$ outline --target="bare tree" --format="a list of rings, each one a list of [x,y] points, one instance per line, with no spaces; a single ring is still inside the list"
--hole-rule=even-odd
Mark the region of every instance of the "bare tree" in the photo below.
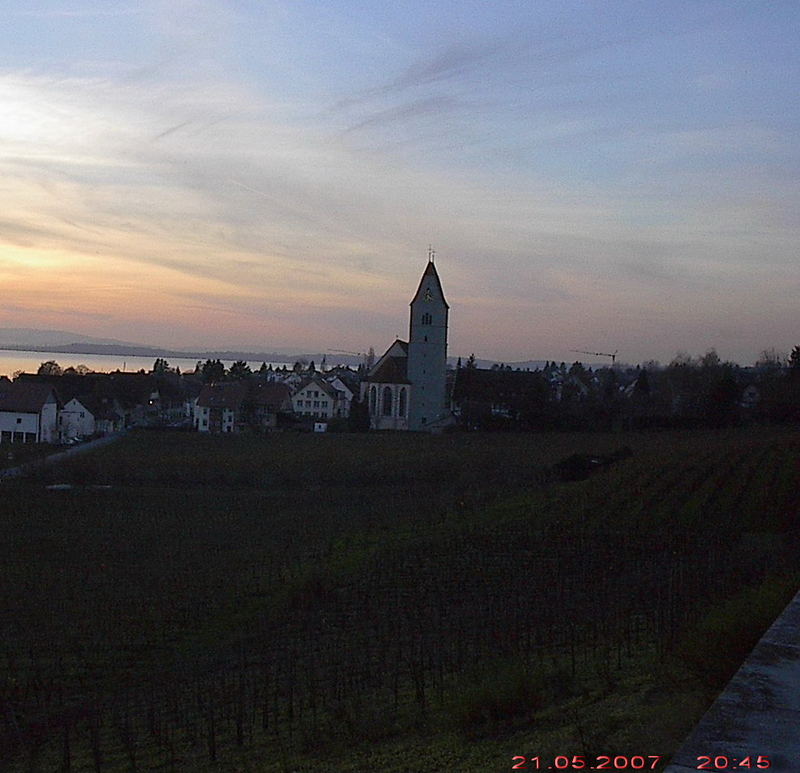
[[[780,370],[787,358],[785,353],[779,352],[773,347],[763,350],[754,366],[769,371]]]

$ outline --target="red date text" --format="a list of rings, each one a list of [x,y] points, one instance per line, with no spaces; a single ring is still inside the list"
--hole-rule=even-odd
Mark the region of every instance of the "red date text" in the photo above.
[[[594,758],[583,755],[557,755],[551,760],[536,756],[528,757],[519,755],[512,758],[512,770],[654,770],[663,757],[659,755],[598,755]]]

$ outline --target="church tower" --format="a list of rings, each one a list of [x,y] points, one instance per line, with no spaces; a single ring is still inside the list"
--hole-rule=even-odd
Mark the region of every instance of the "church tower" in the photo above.
[[[446,370],[448,315],[449,307],[445,299],[440,280],[433,261],[434,255],[433,250],[429,250],[429,260],[415,295],[410,304],[410,321],[407,366],[407,377],[411,384],[408,423],[409,430],[429,430],[442,426],[449,414],[446,396]]]

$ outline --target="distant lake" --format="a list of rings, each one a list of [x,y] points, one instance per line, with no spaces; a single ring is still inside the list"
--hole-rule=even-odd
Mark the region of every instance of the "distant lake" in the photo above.
[[[0,350],[0,376],[7,375],[10,379],[15,372],[36,373],[41,363],[51,360],[56,361],[62,368],[75,367],[82,364],[97,372],[110,372],[118,370],[132,372],[142,369],[150,373],[156,358],[152,357],[100,354],[86,354]],[[167,358],[170,367],[179,367],[182,372],[194,371],[197,360],[193,358],[174,358]],[[292,363],[282,362],[267,362],[274,368],[280,368],[285,365],[291,368]],[[257,370],[263,363],[259,361],[247,361],[251,368]],[[230,367],[234,360],[222,360],[226,367]]]

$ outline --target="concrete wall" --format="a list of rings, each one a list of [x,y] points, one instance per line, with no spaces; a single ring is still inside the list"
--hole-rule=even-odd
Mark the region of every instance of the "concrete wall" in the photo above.
[[[673,758],[665,773],[685,773],[696,770],[710,758],[707,770],[742,770],[741,761],[749,757],[751,770],[767,769],[781,773],[798,773],[800,769],[800,593],[798,593],[756,646],[739,670]]]

